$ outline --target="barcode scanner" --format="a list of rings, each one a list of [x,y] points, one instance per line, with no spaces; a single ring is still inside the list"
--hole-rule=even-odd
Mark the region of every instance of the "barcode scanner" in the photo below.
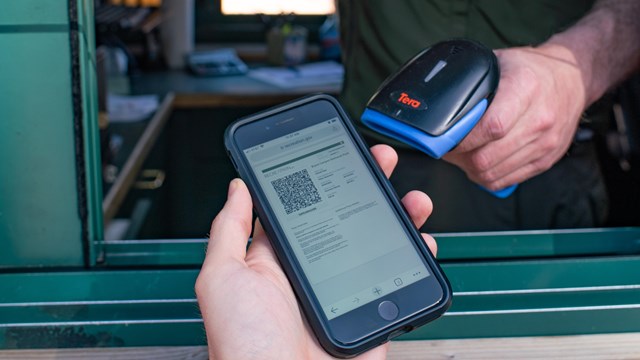
[[[434,158],[438,159],[455,147],[473,128],[485,112],[494,96],[499,80],[499,68],[496,56],[491,50],[474,41],[460,39],[440,42],[422,51],[410,60],[395,73],[386,79],[369,101],[361,119],[364,124],[377,132],[407,144],[424,152]],[[500,198],[506,198],[516,189],[517,185],[513,185],[498,191],[485,190]]]

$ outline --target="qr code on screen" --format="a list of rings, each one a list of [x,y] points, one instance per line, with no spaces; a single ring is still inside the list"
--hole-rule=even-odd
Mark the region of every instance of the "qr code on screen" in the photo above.
[[[272,184],[280,200],[284,207],[286,213],[289,214],[323,201],[322,200],[318,191],[309,175],[308,171],[305,169],[272,181]]]

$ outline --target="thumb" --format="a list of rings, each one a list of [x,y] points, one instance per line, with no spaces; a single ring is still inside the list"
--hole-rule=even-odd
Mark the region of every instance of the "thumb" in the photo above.
[[[247,188],[243,181],[239,179],[235,179],[230,182],[228,192],[228,198],[223,208],[213,221],[211,228],[208,247],[206,257],[203,266],[210,266],[218,262],[222,262],[231,260],[244,261],[246,254],[247,243],[251,232],[252,212],[252,201]]]

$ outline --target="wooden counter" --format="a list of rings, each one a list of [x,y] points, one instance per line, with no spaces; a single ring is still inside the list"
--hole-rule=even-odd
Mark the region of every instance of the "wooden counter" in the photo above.
[[[393,341],[387,358],[400,360],[482,359],[490,360],[501,359],[640,359],[640,333],[627,333],[625,334],[612,334],[550,337],[495,338],[422,341]],[[152,359],[156,360],[171,359],[208,359],[207,347],[202,346],[192,347],[143,347],[121,348],[65,349],[25,350],[16,350],[0,351],[0,359],[26,358],[35,360],[54,359],[128,359]]]

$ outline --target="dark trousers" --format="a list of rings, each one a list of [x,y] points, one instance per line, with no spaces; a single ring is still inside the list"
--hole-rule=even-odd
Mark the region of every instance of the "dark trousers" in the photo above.
[[[430,233],[437,232],[452,232],[575,228],[600,227],[606,219],[609,203],[604,182],[597,159],[594,144],[589,141],[573,144],[569,153],[549,170],[519,185],[518,189],[507,199],[498,199],[468,179],[462,170],[442,160],[435,160],[420,152],[405,148],[395,147],[399,155],[399,164],[390,180],[401,197],[412,189],[422,190],[429,195],[433,202],[434,210],[422,230]],[[375,140],[368,138],[367,142],[374,144]]]

